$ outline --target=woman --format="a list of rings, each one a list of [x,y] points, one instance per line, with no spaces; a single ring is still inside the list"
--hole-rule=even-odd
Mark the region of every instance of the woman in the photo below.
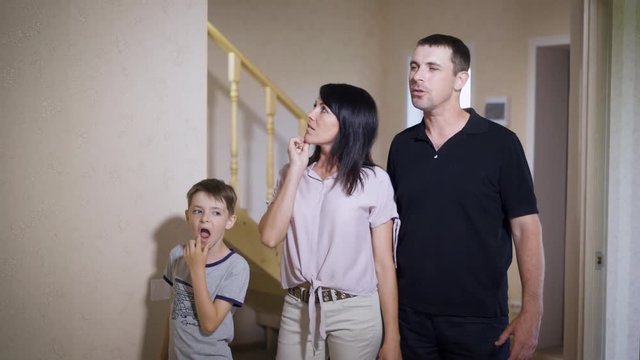
[[[304,138],[297,137],[290,140],[288,148],[289,162],[281,171],[274,198],[259,224],[261,240],[267,246],[274,247],[284,240],[281,268],[282,286],[288,290],[282,315],[279,333],[277,359],[324,359],[329,355],[331,360],[390,359],[400,359],[397,307],[397,289],[393,253],[392,232],[398,216],[388,175],[373,163],[370,152],[377,133],[378,121],[375,101],[364,89],[345,84],[328,84],[320,87],[320,95],[308,117],[308,123]],[[309,158],[309,145],[316,145],[313,153]]]

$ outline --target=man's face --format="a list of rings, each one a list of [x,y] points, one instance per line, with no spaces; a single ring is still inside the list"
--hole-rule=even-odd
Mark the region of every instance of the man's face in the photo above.
[[[462,87],[466,81],[466,76],[463,80],[461,75],[454,75],[454,66],[451,60],[452,50],[446,47],[418,46],[413,53],[410,64],[409,83],[412,102],[415,107],[424,111],[432,111],[438,109],[441,105],[451,101],[459,101],[458,97],[454,96]]]

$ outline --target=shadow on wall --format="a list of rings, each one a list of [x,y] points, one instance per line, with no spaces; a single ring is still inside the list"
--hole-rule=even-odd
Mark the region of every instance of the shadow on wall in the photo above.
[[[143,340],[143,345],[141,349],[140,359],[154,359],[158,357],[164,334],[165,325],[169,311],[169,300],[162,300],[152,301],[150,284],[152,280],[159,280],[164,281],[162,278],[169,256],[169,252],[175,245],[184,243],[190,238],[190,233],[184,218],[175,216],[164,221],[156,230],[154,234],[154,239],[156,247],[156,271],[151,275],[147,284],[147,292],[145,301],[147,310]]]

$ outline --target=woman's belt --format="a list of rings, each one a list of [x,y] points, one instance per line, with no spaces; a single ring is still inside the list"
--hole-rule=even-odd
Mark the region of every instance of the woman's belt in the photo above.
[[[323,288],[322,292],[322,301],[325,302],[336,301],[356,297],[357,295],[347,293],[337,290],[329,288]],[[297,286],[288,289],[288,293],[293,296],[303,301],[303,302],[308,303],[310,298],[310,290],[304,287]],[[320,300],[317,291],[315,297],[315,301],[317,304]]]

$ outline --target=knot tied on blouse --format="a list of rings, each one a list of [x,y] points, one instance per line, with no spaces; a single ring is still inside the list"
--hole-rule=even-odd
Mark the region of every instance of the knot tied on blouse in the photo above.
[[[298,185],[290,223],[283,246],[283,255],[281,261],[281,277],[283,289],[292,288],[308,282],[310,293],[308,305],[309,323],[309,333],[314,344],[314,352],[317,348],[316,333],[318,332],[322,340],[326,339],[324,301],[323,296],[318,296],[319,301],[316,305],[316,295],[321,295],[323,290],[331,289],[358,296],[369,296],[377,293],[377,282],[371,233],[371,229],[384,224],[391,220],[394,221],[394,235],[397,234],[399,224],[393,189],[389,177],[385,171],[376,166],[362,169],[362,182],[350,196],[345,193],[341,184],[336,182],[336,173],[323,179],[313,170],[314,163],[307,167]],[[274,193],[276,195],[283,181],[288,164],[281,171]],[[315,322],[319,305],[319,325]],[[395,240],[393,246],[395,255]]]

